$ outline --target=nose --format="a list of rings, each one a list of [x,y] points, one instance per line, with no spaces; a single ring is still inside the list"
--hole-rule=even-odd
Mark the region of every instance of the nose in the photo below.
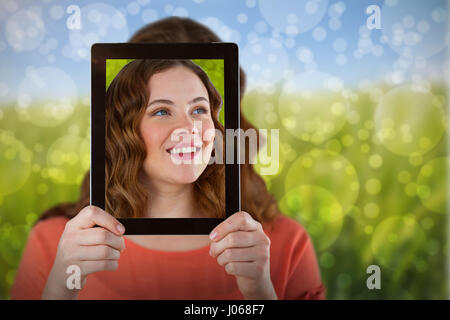
[[[195,121],[188,115],[184,115],[183,117],[177,125],[175,131],[174,129],[173,135],[178,136],[184,135],[188,136],[195,135],[199,135],[201,130],[201,121]]]
[[[183,129],[188,133],[198,133],[197,123],[196,122],[198,121],[194,121],[189,115],[184,115],[179,128]]]

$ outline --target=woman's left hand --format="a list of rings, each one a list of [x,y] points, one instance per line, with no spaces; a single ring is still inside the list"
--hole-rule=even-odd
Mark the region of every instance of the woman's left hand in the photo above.
[[[225,267],[226,272],[236,277],[238,286],[245,299],[278,299],[270,277],[270,240],[264,232],[261,224],[253,219],[251,215],[244,211],[240,211],[232,215],[213,229],[210,235],[212,242],[210,246],[210,255],[215,258],[220,265]]]

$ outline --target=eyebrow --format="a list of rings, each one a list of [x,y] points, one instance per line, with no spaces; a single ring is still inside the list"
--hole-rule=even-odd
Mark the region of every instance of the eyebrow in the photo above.
[[[171,105],[174,105],[174,102],[170,100],[164,99],[156,99],[149,103],[150,104],[146,107],[149,107],[155,104],[160,103]],[[207,99],[204,97],[197,97],[188,102],[188,104],[193,104],[201,101],[205,101],[208,103],[209,103],[208,99]]]

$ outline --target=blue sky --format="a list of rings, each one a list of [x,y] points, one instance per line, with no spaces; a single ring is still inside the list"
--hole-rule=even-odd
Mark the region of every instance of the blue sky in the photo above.
[[[249,76],[249,88],[256,88],[285,79],[287,74],[297,74],[307,71],[320,71],[339,78],[347,86],[357,87],[363,81],[380,81],[407,82],[411,77],[434,78],[440,79],[445,77],[444,71],[448,66],[448,33],[447,29],[448,2],[444,0],[423,1],[419,0],[283,0],[184,0],[88,1],[26,0],[2,0],[0,4],[0,100],[17,100],[19,91],[28,89],[31,69],[49,79],[48,89],[60,92],[73,92],[74,88],[78,94],[87,95],[90,90],[90,77],[89,46],[92,42],[126,42],[133,33],[147,23],[172,15],[188,16],[209,26],[224,40],[238,43],[240,50],[240,62]],[[381,30],[369,30],[366,25],[367,18],[366,9],[371,5],[378,5],[381,10]],[[78,5],[81,10],[82,30],[69,30],[66,23],[70,15],[66,11],[70,5]],[[56,69],[67,75],[66,81],[51,80],[50,75]],[[97,11],[101,13],[106,23],[95,24]],[[50,94],[45,87],[40,94]],[[40,90],[31,90],[37,95]]]

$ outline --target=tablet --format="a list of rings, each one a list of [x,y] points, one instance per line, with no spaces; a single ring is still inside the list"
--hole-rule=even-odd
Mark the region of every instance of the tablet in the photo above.
[[[238,45],[232,43],[97,43],[91,47],[91,147],[90,204],[100,207],[118,219],[126,228],[125,234],[209,234],[215,226],[232,214],[241,210],[239,158],[240,160],[240,126]],[[170,209],[176,203],[160,205],[161,201],[152,201],[155,189],[171,185],[191,184],[194,196],[195,213],[178,217]]]

